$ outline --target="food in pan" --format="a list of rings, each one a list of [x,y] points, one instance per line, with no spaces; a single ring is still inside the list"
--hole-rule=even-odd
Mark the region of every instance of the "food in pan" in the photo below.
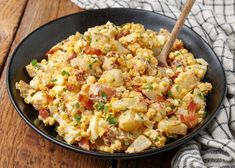
[[[106,24],[88,29],[84,34],[76,33],[53,47],[46,53],[46,58],[40,61],[34,60],[25,68],[32,79],[27,83],[22,80],[16,83],[16,87],[27,104],[31,104],[39,113],[38,117],[46,125],[50,126],[54,125],[59,135],[69,144],[76,145],[86,150],[94,150],[112,153],[117,152],[135,153],[152,148],[159,148],[165,145],[168,139],[176,139],[186,135],[189,129],[193,128],[203,120],[207,114],[206,109],[206,95],[213,89],[210,83],[201,81],[207,71],[208,64],[204,59],[194,58],[193,54],[183,47],[182,41],[177,39],[174,44],[168,58],[169,67],[162,67],[158,65],[157,55],[161,50],[169,37],[169,32],[163,28],[158,32],[146,29],[140,24],[128,23],[118,26],[108,22]]]

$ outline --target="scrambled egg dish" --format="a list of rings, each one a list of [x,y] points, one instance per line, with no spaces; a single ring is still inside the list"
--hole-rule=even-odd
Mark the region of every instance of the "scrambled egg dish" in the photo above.
[[[27,104],[31,104],[39,113],[39,118],[46,125],[55,125],[56,131],[67,143],[76,145],[86,150],[97,150],[111,153],[118,152],[134,153],[153,148],[159,148],[165,145],[169,138],[179,138],[186,134],[189,129],[200,123],[207,114],[205,110],[205,97],[212,88],[212,84],[205,82],[201,82],[207,70],[208,63],[204,59],[194,58],[193,54],[183,47],[182,41],[176,39],[168,58],[168,67],[159,67],[157,57],[169,37],[169,32],[163,28],[158,32],[146,29],[141,24],[127,23],[119,27],[109,22],[103,25],[90,28],[84,34],[76,33],[53,47],[46,54],[47,58],[40,61],[34,60],[25,68],[32,79],[28,84],[22,80],[16,83],[16,87]]]

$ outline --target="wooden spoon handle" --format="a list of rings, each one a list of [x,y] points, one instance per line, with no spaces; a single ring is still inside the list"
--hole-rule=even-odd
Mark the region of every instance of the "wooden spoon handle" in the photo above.
[[[161,52],[161,56],[167,58],[171,48],[172,48],[173,44],[175,41],[185,21],[185,20],[189,13],[193,5],[196,0],[187,0],[187,1],[184,6],[180,15],[171,33],[170,37],[164,46],[163,50]]]

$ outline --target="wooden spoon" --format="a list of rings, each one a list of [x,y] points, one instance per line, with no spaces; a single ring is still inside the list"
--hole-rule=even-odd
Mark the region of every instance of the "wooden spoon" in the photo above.
[[[167,58],[172,47],[185,21],[185,20],[189,13],[193,5],[196,0],[187,0],[179,17],[171,33],[170,37],[164,46],[164,47],[161,52],[159,56],[157,56],[158,62],[159,60],[160,65],[164,66],[168,66],[167,62]]]

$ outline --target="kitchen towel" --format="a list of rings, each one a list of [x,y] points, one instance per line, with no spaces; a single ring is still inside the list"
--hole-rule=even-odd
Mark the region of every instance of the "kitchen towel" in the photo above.
[[[235,96],[234,98],[235,90],[235,0],[197,0],[192,9],[185,24],[191,28],[204,38],[213,49],[219,58],[226,72],[227,84],[228,92],[220,111],[211,124],[192,140],[179,149],[172,160],[171,166],[174,168],[185,168],[226,167],[235,167]],[[178,18],[181,10],[186,1],[187,0],[71,0],[81,8],[89,9],[110,8],[118,7],[143,9],[153,11],[174,18]]]

